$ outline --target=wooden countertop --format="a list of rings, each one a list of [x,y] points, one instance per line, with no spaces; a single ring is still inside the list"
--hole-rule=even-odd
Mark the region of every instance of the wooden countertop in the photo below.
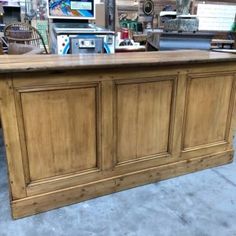
[[[41,71],[52,70],[77,69],[109,68],[127,67],[148,66],[176,65],[183,64],[212,62],[229,61],[236,61],[236,54],[215,52],[192,50],[183,50],[181,51],[172,51],[150,52],[141,52],[118,54],[113,54],[85,55],[66,55],[62,56],[56,55],[0,55],[0,73],[17,72]]]

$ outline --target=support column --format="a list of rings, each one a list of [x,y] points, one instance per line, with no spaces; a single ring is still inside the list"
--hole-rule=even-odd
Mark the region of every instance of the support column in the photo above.
[[[115,21],[116,9],[115,5],[116,7],[116,1],[114,0],[105,0],[105,16],[106,28],[110,30],[115,31]]]

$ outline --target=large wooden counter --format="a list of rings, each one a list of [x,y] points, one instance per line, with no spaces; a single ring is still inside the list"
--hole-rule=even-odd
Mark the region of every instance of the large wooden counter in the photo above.
[[[0,105],[9,172],[9,180],[11,191],[11,205],[14,218],[22,217],[113,192],[199,170],[231,162],[233,157],[232,141],[234,122],[232,116],[234,107],[236,83],[236,55],[212,52],[196,51],[181,51],[177,52],[158,52],[111,55],[58,56],[54,55],[36,56],[0,56]]]

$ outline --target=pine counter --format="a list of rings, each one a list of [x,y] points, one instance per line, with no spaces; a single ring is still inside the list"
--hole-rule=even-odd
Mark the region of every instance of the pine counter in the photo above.
[[[233,157],[232,138],[236,119],[232,119],[234,111],[236,82],[236,55],[223,53],[200,51],[178,51],[174,52],[161,52],[131,53],[111,55],[70,55],[0,56],[0,106],[8,166],[13,218],[19,218],[117,191],[204,169],[232,162]]]

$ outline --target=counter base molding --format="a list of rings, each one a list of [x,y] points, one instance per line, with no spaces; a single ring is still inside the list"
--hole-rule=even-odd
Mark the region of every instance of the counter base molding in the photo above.
[[[232,162],[233,158],[232,138],[236,119],[232,119],[235,110],[236,68],[236,57],[224,62],[219,54],[214,54],[214,61],[194,64],[192,58],[189,63],[165,64],[156,62],[156,66],[151,65],[137,64],[137,68],[115,64],[113,69],[104,67],[64,69],[63,71],[42,69],[36,72],[28,70],[24,72],[20,65],[20,73],[12,72],[0,74],[0,105],[9,174],[12,214],[15,219],[122,190],[141,185]],[[201,60],[206,53],[199,52]]]
[[[80,185],[73,187],[31,197],[25,198],[21,200],[17,200],[12,202],[13,217],[16,219],[18,218],[35,214],[63,206],[79,202],[100,196],[120,191],[126,189],[162,180],[197,171],[229,163],[231,163],[233,159],[233,151],[229,152],[217,154],[214,157],[210,156],[185,160],[178,162],[143,170],[128,174],[98,181],[92,182],[88,184]]]

